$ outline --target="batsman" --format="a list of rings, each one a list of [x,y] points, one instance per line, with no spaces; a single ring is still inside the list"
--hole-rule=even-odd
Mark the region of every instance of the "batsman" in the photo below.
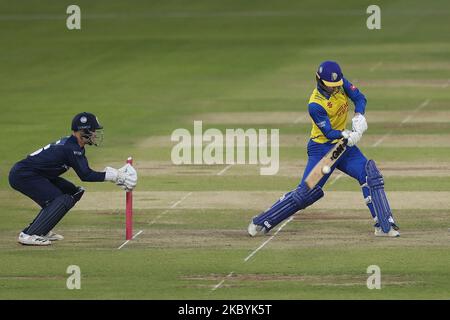
[[[99,146],[103,138],[103,128],[94,114],[86,112],[81,112],[74,117],[71,124],[72,134],[45,146],[30,154],[24,159],[16,163],[9,172],[9,182],[12,188],[20,192],[38,204],[41,209],[34,220],[19,234],[18,242],[24,245],[46,246],[51,245],[52,241],[63,240],[63,236],[56,233],[52,230],[58,223],[81,198],[86,190],[82,187],[77,186],[60,176],[72,167],[81,180],[87,182],[96,182],[111,181],[126,190],[131,190],[137,185],[137,172],[129,163],[118,170],[107,166],[103,172],[94,171],[90,168],[85,154],[85,145]]]
[[[285,194],[266,211],[253,218],[248,227],[248,232],[250,236],[267,233],[281,222],[297,212],[311,205],[324,196],[322,188],[335,168],[357,180],[362,190],[363,197],[375,223],[375,236],[384,237],[398,237],[400,233],[392,215],[384,189],[384,180],[374,161],[367,159],[356,145],[368,127],[366,119],[364,115],[367,101],[364,95],[351,83],[344,77],[339,64],[331,60],[321,63],[316,73],[316,80],[317,84],[310,97],[308,107],[309,114],[312,120],[312,128],[310,138],[307,147],[308,161],[300,184],[293,190]],[[305,181],[311,172],[317,168],[316,164],[340,141],[345,141],[345,150],[330,168],[326,168],[322,172],[323,176],[314,187],[309,187]],[[349,112],[349,98],[354,103],[354,115],[352,119],[352,130],[347,130],[346,125]]]

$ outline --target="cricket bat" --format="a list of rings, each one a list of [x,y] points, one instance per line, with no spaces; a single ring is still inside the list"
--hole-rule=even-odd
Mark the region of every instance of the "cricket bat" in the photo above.
[[[340,139],[330,151],[319,161],[306,178],[305,182],[309,189],[313,189],[317,184],[323,177],[327,172],[344,153],[347,148],[347,139]]]

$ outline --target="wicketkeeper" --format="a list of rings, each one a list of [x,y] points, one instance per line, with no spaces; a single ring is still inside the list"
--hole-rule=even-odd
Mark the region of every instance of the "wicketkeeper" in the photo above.
[[[252,219],[248,227],[248,233],[252,236],[269,231],[281,222],[300,210],[310,206],[324,195],[322,188],[335,168],[350,176],[358,181],[362,189],[363,196],[375,222],[375,236],[398,237],[400,234],[391,213],[388,201],[384,191],[384,180],[373,160],[368,160],[356,145],[368,127],[364,114],[367,101],[363,94],[343,76],[340,66],[335,61],[325,61],[320,65],[316,74],[317,85],[310,97],[308,108],[312,121],[312,127],[310,139],[307,147],[308,161],[301,181],[297,188],[285,194],[266,211]],[[309,189],[305,183],[305,179],[315,166],[334,145],[341,138],[347,139],[347,150],[335,163],[314,188]],[[346,130],[346,125],[349,108],[349,97],[355,106],[355,113],[352,119],[352,130]]]
[[[128,164],[119,169],[108,167],[102,172],[95,171],[90,168],[85,154],[85,145],[92,145],[97,146],[101,143],[103,136],[102,128],[96,116],[91,113],[83,112],[75,116],[72,121],[72,135],[65,137],[34,152],[15,164],[10,171],[9,180],[11,187],[29,197],[42,208],[34,220],[19,235],[18,242],[25,245],[50,245],[52,241],[61,240],[65,237],[52,231],[57,224],[65,215],[81,198],[85,190],[62,178],[60,176],[72,167],[82,181],[93,182],[111,181],[127,190],[132,190],[137,184],[137,174],[134,168]]]

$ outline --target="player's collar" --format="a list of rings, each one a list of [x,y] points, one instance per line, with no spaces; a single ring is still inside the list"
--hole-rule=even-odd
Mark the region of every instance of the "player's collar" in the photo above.
[[[328,99],[332,96],[329,93],[324,90],[317,84],[317,89],[319,92],[320,93],[327,99]]]
[[[78,143],[78,142],[77,138],[73,135],[71,135],[68,140],[71,140],[72,143],[77,146],[80,150],[81,151],[85,150],[84,149],[84,147],[81,147]]]

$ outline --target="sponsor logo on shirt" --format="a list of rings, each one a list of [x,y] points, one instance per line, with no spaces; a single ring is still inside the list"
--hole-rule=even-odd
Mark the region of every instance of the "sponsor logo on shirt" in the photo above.
[[[320,128],[325,127],[326,123],[326,121],[324,121],[317,123],[317,126],[320,127]]]
[[[347,102],[344,104],[338,109],[337,116],[340,116],[348,112],[348,108],[349,106]]]

